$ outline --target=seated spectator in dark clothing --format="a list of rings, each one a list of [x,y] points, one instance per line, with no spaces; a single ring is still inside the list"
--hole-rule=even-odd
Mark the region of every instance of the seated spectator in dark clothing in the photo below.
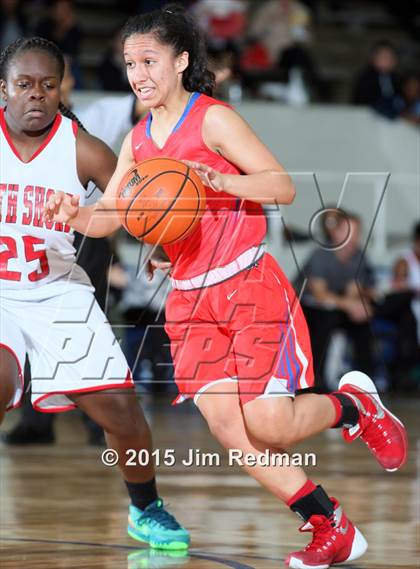
[[[393,119],[398,116],[398,111],[396,105],[396,99],[398,92],[398,80],[396,71],[398,63],[398,57],[395,48],[388,42],[383,41],[376,44],[373,49],[371,54],[370,61],[366,68],[362,70],[356,79],[352,98],[352,102],[357,105],[363,105],[368,106],[380,114],[388,118]]]
[[[77,15],[74,8],[74,4],[72,0],[52,0],[49,7],[49,11],[45,19],[41,20],[35,31],[36,35],[43,37],[57,44],[63,53],[71,57],[72,65],[72,71],[76,80],[76,87],[80,87],[80,68],[78,58],[80,53],[83,36],[82,30],[77,20]]]
[[[311,52],[303,42],[296,41],[291,45],[281,52],[277,65],[282,77],[282,81],[290,86],[293,78],[293,74],[299,71],[304,88],[307,93],[308,99],[313,100],[319,100],[323,98],[325,93],[324,84],[319,76],[316,63]]]
[[[402,81],[401,86],[401,93],[396,100],[396,108],[398,113],[398,117],[403,119],[415,125],[420,125],[420,73],[408,73]]]
[[[316,387],[320,390],[326,389],[324,374],[325,359],[332,334],[336,329],[344,330],[353,344],[353,367],[372,376],[374,371],[373,338],[370,329],[369,321],[372,313],[371,302],[373,295],[374,280],[371,268],[363,259],[363,253],[360,247],[360,221],[356,215],[341,215],[331,219],[328,228],[331,246],[327,248],[319,248],[311,256],[304,268],[304,275],[308,280],[302,299],[302,306],[307,320],[311,338],[316,378]]]

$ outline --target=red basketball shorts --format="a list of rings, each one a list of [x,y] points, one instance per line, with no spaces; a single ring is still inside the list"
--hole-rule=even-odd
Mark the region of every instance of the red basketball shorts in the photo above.
[[[199,396],[217,382],[237,381],[239,395],[242,404],[255,399],[276,396],[293,396],[296,390],[312,386],[314,381],[310,341],[307,326],[300,305],[290,284],[274,259],[266,253],[257,264],[214,286],[188,291],[174,290],[170,293],[166,308],[166,331],[171,341],[171,350],[175,371],[175,380],[180,393],[176,403],[192,397],[196,403]]]

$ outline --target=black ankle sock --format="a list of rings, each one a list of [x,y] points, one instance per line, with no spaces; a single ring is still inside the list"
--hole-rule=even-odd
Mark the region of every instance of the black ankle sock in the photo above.
[[[293,503],[289,508],[305,521],[309,520],[310,517],[315,514],[323,515],[330,519],[334,512],[334,505],[326,493],[319,484],[314,491]]]
[[[351,398],[341,393],[334,392],[329,395],[335,397],[339,402],[341,406],[342,412],[340,420],[332,428],[351,427],[357,424],[359,417],[359,411],[356,405]]]
[[[147,506],[153,502],[158,499],[155,477],[153,479],[147,482],[143,483],[134,483],[125,481],[132,504],[143,511]]]

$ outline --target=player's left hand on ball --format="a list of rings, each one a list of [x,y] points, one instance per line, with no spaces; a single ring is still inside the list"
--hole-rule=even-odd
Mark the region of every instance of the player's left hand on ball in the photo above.
[[[224,175],[207,165],[202,163],[185,160],[182,161],[191,168],[194,169],[199,176],[203,184],[217,192],[225,191],[225,182]]]

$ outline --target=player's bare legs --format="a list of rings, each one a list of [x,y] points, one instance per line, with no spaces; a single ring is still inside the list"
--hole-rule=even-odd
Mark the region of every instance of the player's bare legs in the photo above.
[[[3,420],[6,409],[10,403],[20,383],[18,364],[12,354],[4,348],[0,347],[0,425]]]
[[[152,452],[152,435],[137,398],[133,390],[121,392],[111,390],[94,393],[74,395],[71,398],[86,414],[103,428],[109,448],[115,449],[120,457],[119,466],[126,481],[131,482],[145,482],[151,480],[155,474],[153,460],[146,466],[125,466],[129,457],[126,453],[127,449],[133,449],[137,451],[144,449],[148,451],[150,456]]]
[[[382,467],[389,471],[393,471],[402,467],[407,457],[407,437],[405,428],[399,420],[386,409],[380,399],[374,384],[368,376],[360,372],[355,371],[347,373],[341,380],[338,391],[328,395],[305,394],[292,399],[288,397],[275,397],[253,400],[243,405],[243,410],[246,427],[254,438],[264,444],[282,448],[289,448],[301,441],[328,428],[335,427],[343,427],[343,437],[349,442],[360,436]]]
[[[301,468],[289,466],[258,466],[244,467],[253,478],[279,498],[306,522],[300,530],[313,532],[312,542],[303,550],[289,554],[285,560],[286,566],[294,569],[327,568],[330,564],[358,559],[366,550],[368,544],[360,532],[347,517],[337,500],[328,496],[321,486],[316,486],[305,474]],[[255,442],[247,429],[242,412],[250,403],[241,407],[236,384],[231,381],[208,388],[198,399],[197,405],[208,423],[212,433],[226,449],[236,448],[255,456],[268,449],[272,450],[268,444]],[[271,417],[260,418],[263,426],[268,426]],[[293,404],[288,396],[280,399]]]
[[[301,441],[333,426],[336,418],[336,410],[329,396],[314,394],[299,395],[296,399],[284,396],[256,399],[247,403],[243,407],[244,420],[249,431],[255,439],[265,444],[271,445],[277,448],[289,448]]]
[[[236,383],[230,382],[210,388],[198,397],[197,405],[207,422],[211,432],[225,449],[240,449],[244,454],[249,453],[255,456],[268,450],[278,453],[280,448],[273,448],[263,442],[258,442],[254,440],[246,429],[237,391]],[[244,469],[256,480],[269,491],[286,503],[308,480],[302,468],[291,466],[257,466],[248,467],[244,465]],[[263,423],[267,425],[267,419]]]

